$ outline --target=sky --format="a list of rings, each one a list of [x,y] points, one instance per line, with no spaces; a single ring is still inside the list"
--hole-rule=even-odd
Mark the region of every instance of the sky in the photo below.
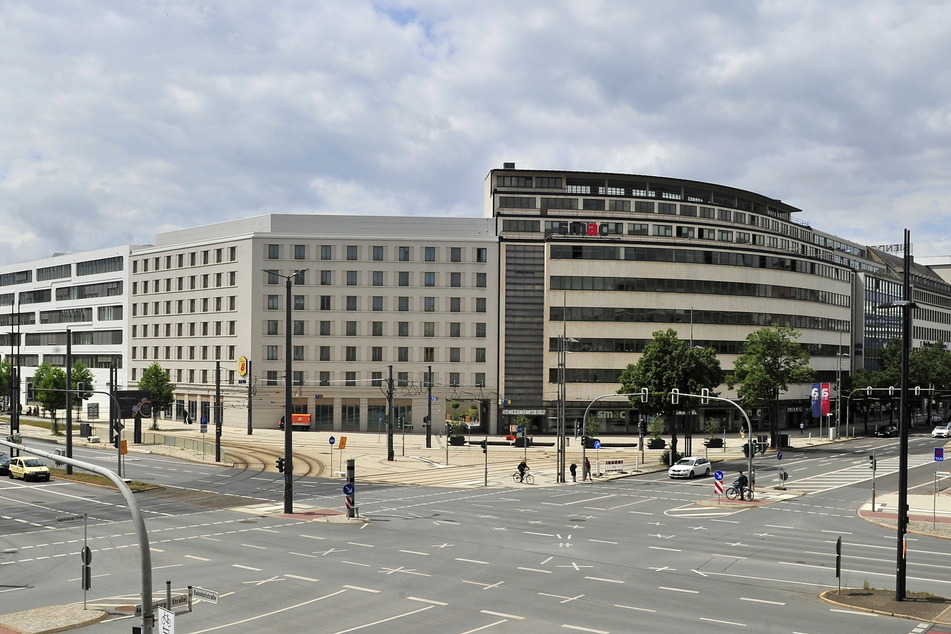
[[[153,242],[155,233],[270,213],[292,213],[482,217],[482,186],[488,171],[514,161],[518,167],[654,175],[718,183],[777,198],[802,210],[797,219],[817,229],[866,245],[898,244],[909,228],[915,257],[951,254],[951,3],[926,1],[585,0],[502,1],[230,0],[193,2],[185,0],[0,0],[0,266],[62,253]]]

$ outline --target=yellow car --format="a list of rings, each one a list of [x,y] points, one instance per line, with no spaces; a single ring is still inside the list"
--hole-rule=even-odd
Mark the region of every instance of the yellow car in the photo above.
[[[43,462],[36,458],[20,457],[15,457],[10,460],[9,469],[9,475],[10,479],[19,477],[25,481],[30,480],[45,481],[49,481],[51,476],[50,469]]]

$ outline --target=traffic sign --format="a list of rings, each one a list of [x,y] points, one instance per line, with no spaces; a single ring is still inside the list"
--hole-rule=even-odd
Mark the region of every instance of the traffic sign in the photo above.
[[[944,447],[934,447],[934,460],[939,462],[944,461]]]
[[[192,594],[193,598],[197,598],[214,604],[218,604],[219,597],[219,593],[214,591],[209,590],[196,586],[192,586]]]
[[[781,460],[783,456],[783,455],[782,451],[778,451],[777,454],[777,460]]]
[[[518,425],[516,428],[516,432],[520,434],[523,432],[523,428],[522,425]]]
[[[593,444],[593,447],[596,449],[600,449],[601,445],[601,443],[599,440],[595,440]]]
[[[714,488],[716,493],[718,494],[722,494],[724,489],[724,485],[722,479],[718,479],[714,481]]]
[[[716,470],[714,473],[714,479],[718,481],[722,481],[724,478],[724,473],[720,470]]]
[[[334,436],[330,436],[329,439],[329,443],[331,446],[334,445],[335,441],[336,440]]]
[[[788,478],[788,473],[783,470],[781,470],[779,474],[779,477],[781,481],[785,482]]]
[[[92,554],[90,549],[88,546],[84,546],[81,551],[81,560],[83,564],[87,566],[91,564]]]
[[[343,484],[343,493],[346,495],[353,495],[355,491],[355,487],[353,483],[348,483]]]

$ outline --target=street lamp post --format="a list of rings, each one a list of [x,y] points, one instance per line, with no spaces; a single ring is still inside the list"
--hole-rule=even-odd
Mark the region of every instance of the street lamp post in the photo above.
[[[293,465],[292,382],[292,281],[308,269],[300,269],[289,275],[284,275],[270,270],[266,273],[285,279],[285,382],[284,417],[284,513],[289,514],[293,513]]]

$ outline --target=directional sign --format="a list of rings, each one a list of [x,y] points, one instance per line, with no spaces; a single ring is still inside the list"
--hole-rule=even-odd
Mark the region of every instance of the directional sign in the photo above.
[[[724,473],[720,470],[716,470],[714,473],[714,477],[716,481],[722,481],[724,478]]]
[[[346,495],[353,495],[355,491],[355,487],[353,483],[345,483],[343,486],[343,493]]]
[[[939,462],[944,461],[944,447],[934,447],[934,460]]]
[[[523,427],[520,425],[519,424],[516,428],[516,432],[520,434],[523,432]]]
[[[175,613],[160,607],[156,611],[156,622],[158,634],[174,634],[175,630]]]
[[[601,445],[601,443],[599,440],[595,440],[597,441],[594,441],[593,445],[595,449],[600,449]]]
[[[330,436],[329,439],[329,443],[331,446],[334,445],[336,440],[334,436]]]
[[[218,604],[219,597],[219,593],[214,591],[209,590],[196,586],[192,586],[192,594],[193,598],[197,598],[214,604]]]
[[[783,456],[782,451],[778,451],[777,454],[777,460],[781,460]]]

